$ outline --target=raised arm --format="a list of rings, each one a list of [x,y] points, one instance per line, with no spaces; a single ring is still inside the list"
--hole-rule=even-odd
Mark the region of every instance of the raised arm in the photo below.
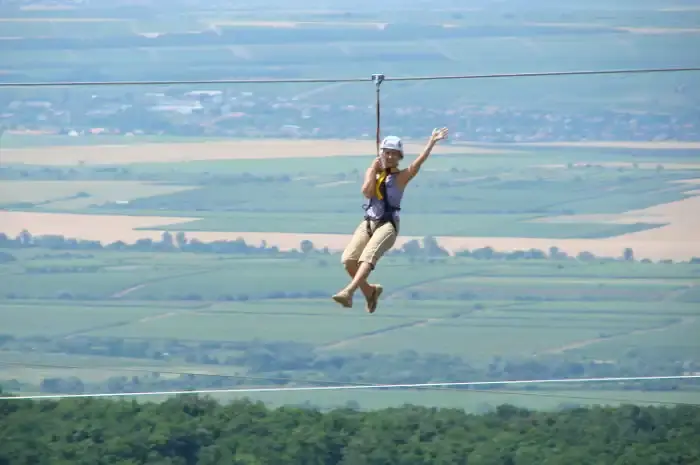
[[[369,199],[373,197],[375,190],[376,176],[381,168],[381,160],[377,157],[366,171],[362,188],[362,192],[365,197]]]
[[[409,166],[405,171],[406,175],[404,182],[405,185],[416,176],[423,164],[431,154],[432,150],[437,142],[446,138],[448,134],[448,128],[442,128],[440,129],[434,129],[426,146],[423,151]]]

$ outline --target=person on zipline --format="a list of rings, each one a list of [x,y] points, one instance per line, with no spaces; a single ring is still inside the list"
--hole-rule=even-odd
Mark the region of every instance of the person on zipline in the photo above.
[[[383,289],[380,284],[372,285],[365,280],[374,269],[379,259],[394,246],[399,232],[399,210],[404,191],[409,182],[416,176],[437,142],[448,137],[448,128],[434,129],[427,145],[421,154],[406,169],[398,170],[399,162],[404,158],[403,141],[395,136],[386,136],[379,146],[380,152],[366,172],[361,192],[370,202],[363,207],[366,212],[364,220],[358,225],[349,243],[343,253],[341,261],[352,280],[347,286],[332,297],[334,301],[347,308],[352,307],[353,294],[359,286],[367,301],[366,311],[373,314]]]

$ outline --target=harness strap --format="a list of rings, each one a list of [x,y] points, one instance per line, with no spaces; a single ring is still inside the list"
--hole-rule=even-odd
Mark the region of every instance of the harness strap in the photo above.
[[[378,177],[375,186],[375,194],[377,198],[383,202],[383,215],[378,221],[377,228],[388,222],[391,223],[395,230],[398,232],[398,228],[394,219],[393,213],[401,210],[401,208],[390,205],[387,192],[386,180],[393,170],[385,169]],[[367,215],[365,215],[366,224],[368,236],[372,237],[373,233],[371,226],[371,221],[376,221]],[[369,209],[369,204],[364,206],[365,210]]]

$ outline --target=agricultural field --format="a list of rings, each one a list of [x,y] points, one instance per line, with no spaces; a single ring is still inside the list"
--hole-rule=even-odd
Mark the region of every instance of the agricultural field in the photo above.
[[[151,138],[148,144],[96,145],[14,146],[3,151],[6,162],[0,187],[0,214],[4,233],[14,237],[25,229],[35,235],[58,234],[108,243],[144,239],[159,240],[164,231],[206,241],[242,239],[255,245],[264,242],[289,251],[308,239],[318,248],[341,249],[362,217],[363,200],[358,190],[367,162],[369,141],[277,140],[222,140],[179,142],[164,137],[160,144]],[[690,143],[674,148],[667,144],[647,143],[628,150],[616,143],[609,146],[537,146],[508,144],[472,145],[450,143],[439,146],[405,195],[401,231],[397,249],[414,240],[433,235],[448,252],[485,247],[508,250],[557,247],[574,256],[584,252],[619,257],[625,248],[632,248],[638,258],[684,260],[700,256],[696,234],[698,201],[697,189],[700,148]],[[407,165],[420,148],[419,142],[411,142]]]
[[[402,4],[400,20],[373,6],[337,5],[335,11],[315,11],[290,5],[285,8],[265,11],[188,10],[180,12],[96,7],[63,11],[5,11],[0,18],[5,38],[12,38],[15,47],[5,53],[1,79],[9,81],[188,79],[313,78],[367,78],[375,72],[391,76],[501,73],[593,69],[698,66],[695,50],[700,39],[697,11],[669,10],[661,1],[657,5],[619,4],[619,10],[599,10],[585,1],[583,8],[528,4],[528,9],[515,7],[463,8],[427,12],[410,2]],[[675,75],[591,76],[568,79],[529,80],[422,83],[388,83],[387,102],[418,105],[441,100],[469,104],[530,105],[535,100],[540,106],[567,107],[680,108],[692,109],[697,97],[694,73],[680,73]],[[370,84],[341,84],[245,85],[227,86],[232,92],[301,99],[312,105],[343,104],[362,106],[371,104],[373,94]],[[170,87],[137,88],[104,90],[119,95],[174,89]],[[17,95],[56,95],[53,89],[17,89]],[[72,88],[74,96],[82,91]]]
[[[0,266],[3,278],[0,287],[0,379],[23,392],[55,392],[57,382],[65,390],[79,382],[91,389],[185,389],[197,379],[203,388],[245,387],[312,380],[328,383],[422,382],[493,378],[500,363],[508,371],[516,364],[541,363],[545,375],[548,364],[591,364],[600,359],[616,370],[671,369],[679,359],[691,364],[700,357],[700,347],[691,335],[698,330],[700,265],[611,260],[584,262],[546,255],[538,259],[489,259],[469,257],[390,256],[376,272],[376,278],[387,290],[376,315],[365,314],[360,293],[352,310],[338,309],[327,296],[347,280],[335,254],[315,250],[295,254],[250,248],[245,254],[169,249],[147,251],[158,243],[138,249],[5,247],[1,250],[16,259]],[[271,394],[255,393],[251,397],[274,403],[313,403],[327,408],[353,402],[365,408],[411,401],[438,406],[458,406],[478,411],[506,399],[520,405],[548,409],[564,404],[677,401],[695,402],[700,393],[690,381],[668,394],[639,387],[576,386],[520,391],[518,387],[485,392],[403,392],[388,400],[384,392],[290,393],[271,399]],[[380,369],[388,362],[395,370]],[[138,385],[125,386],[138,377]]]
[[[632,404],[641,405],[658,405],[658,403],[697,403],[700,396],[697,392],[655,392],[605,391],[593,393],[583,390],[549,391],[542,393],[512,391],[496,391],[488,392],[471,390],[464,392],[442,389],[411,391],[403,389],[398,389],[393,391],[367,390],[361,394],[351,391],[321,391],[313,393],[313,401],[309,401],[309,394],[305,392],[245,393],[237,394],[219,393],[209,394],[214,398],[221,401],[226,401],[244,397],[265,402],[272,406],[313,404],[326,408],[341,408],[349,406],[366,410],[390,407],[400,407],[407,404],[432,406],[438,408],[460,408],[470,412],[479,413],[491,410],[495,405],[508,404],[530,409],[551,410],[573,405],[587,406],[604,404],[609,405]],[[144,400],[153,400],[152,396]]]

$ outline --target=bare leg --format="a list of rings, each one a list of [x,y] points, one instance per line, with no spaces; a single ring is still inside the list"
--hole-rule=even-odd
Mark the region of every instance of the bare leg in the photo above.
[[[359,266],[351,282],[342,290],[333,296],[333,300],[339,303],[344,307],[348,308],[352,307],[352,301],[353,295],[357,288],[363,283],[369,287],[371,292],[371,286],[367,285],[366,280],[371,271],[371,266],[367,263],[363,262]],[[364,295],[371,295],[372,293]],[[368,301],[369,303],[369,296]]]
[[[366,280],[367,279],[362,279],[359,283],[359,287],[364,296],[369,299],[373,293],[374,289]],[[345,268],[351,278],[355,279],[356,276],[359,269],[359,265],[357,261],[349,261],[345,263]]]
[[[363,261],[359,266],[352,280],[344,290],[340,292],[346,293],[352,296],[357,289],[357,288],[362,286],[362,284],[367,285],[366,279],[372,271],[371,265]],[[370,290],[371,293],[371,287]]]

